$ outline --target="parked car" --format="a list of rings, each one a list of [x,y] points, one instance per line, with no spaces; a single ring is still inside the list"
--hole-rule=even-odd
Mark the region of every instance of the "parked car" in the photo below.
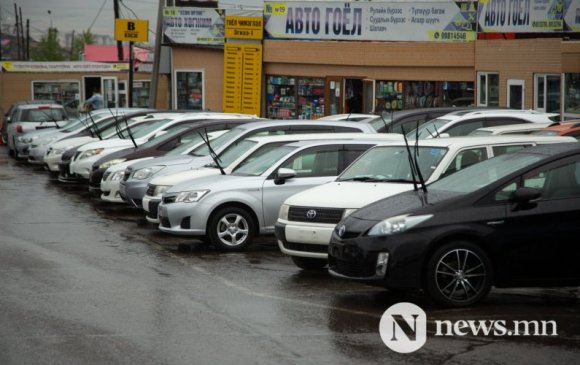
[[[483,136],[511,135],[530,134],[535,131],[539,131],[556,123],[548,122],[545,123],[527,123],[504,125],[497,126],[491,127],[485,127],[479,128],[469,133],[468,136],[476,136],[474,137]]]
[[[280,249],[284,254],[289,255],[297,266],[303,269],[315,269],[324,267],[327,263],[328,244],[335,225],[342,219],[363,206],[383,198],[414,189],[419,179],[414,179],[409,163],[409,156],[405,142],[396,142],[377,146],[369,150],[353,163],[333,182],[306,190],[288,198],[282,206],[274,228]],[[573,138],[554,137],[542,138],[538,136],[520,135],[481,138],[465,137],[456,137],[419,140],[411,147],[412,155],[416,155],[421,174],[427,184],[489,158],[539,144],[575,142]]]
[[[306,120],[274,120],[244,124],[232,129],[213,141],[212,148],[218,154],[232,144],[249,137],[256,136],[294,134],[325,133],[377,133],[370,125],[356,122],[336,121],[329,121],[322,123],[316,123]],[[132,205],[139,207],[143,197],[147,190],[148,183],[153,177],[182,171],[203,166],[208,163],[212,162],[209,151],[208,146],[202,146],[190,152],[189,156],[172,157],[168,158],[163,157],[150,161],[145,161],[131,165],[126,169],[124,178],[121,182],[120,191],[122,197]]]
[[[571,136],[577,139],[580,139],[580,120],[570,120],[563,122],[554,124],[541,130],[533,132],[533,134],[540,135],[549,135],[553,136],[557,135],[564,136]]]
[[[205,239],[218,248],[225,251],[241,251],[251,244],[255,235],[273,233],[273,225],[280,206],[287,197],[305,189],[331,181],[344,169],[351,159],[379,141],[329,140],[319,141],[296,142],[280,146],[241,164],[228,175],[219,175],[202,177],[173,186],[164,193],[158,211],[161,231],[178,235],[193,236]]]
[[[485,298],[491,287],[558,286],[580,286],[580,247],[578,243],[580,214],[580,146],[576,142],[554,145],[537,146],[491,159],[430,184],[425,194],[421,190],[402,193],[365,206],[339,222],[332,235],[329,250],[329,272],[337,277],[378,283],[392,289],[423,289],[431,299],[444,306],[459,307],[476,304]]]
[[[471,110],[474,108],[466,107],[432,107],[430,108],[420,108],[382,113],[372,119],[362,121],[365,123],[369,123],[380,133],[390,132],[402,134],[408,132],[433,119],[446,114],[462,110]]]
[[[429,121],[423,124],[415,132],[415,128],[407,133],[408,138],[413,138],[417,135],[421,138],[427,138],[457,136],[464,136],[479,128],[526,123],[552,123],[558,118],[559,114],[549,113],[544,113],[531,110],[495,109],[479,109],[475,110],[465,110],[453,112]]]
[[[146,218],[149,222],[158,223],[157,210],[162,198],[162,194],[173,186],[198,177],[213,175],[219,175],[222,170],[224,174],[229,174],[242,163],[244,163],[282,145],[293,142],[312,140],[359,140],[368,139],[384,141],[401,141],[404,137],[400,134],[352,133],[321,133],[319,134],[296,134],[254,137],[247,138],[230,145],[216,156],[220,165],[213,162],[201,167],[156,177],[149,182],[147,190],[142,202],[142,207],[146,213]],[[353,160],[352,155],[347,155],[348,160],[346,164]]]
[[[357,122],[375,119],[378,115],[372,114],[347,113],[349,114],[336,114],[322,117],[317,119],[319,121],[348,121]]]
[[[60,127],[64,126],[68,121],[68,117],[62,105],[58,104],[23,104],[15,107],[10,118],[7,122],[6,131],[9,153],[12,157],[21,158],[22,155],[27,155],[28,150],[28,145],[19,141],[17,138],[28,132],[40,129]]]
[[[18,106],[28,104],[52,104],[56,103],[52,100],[29,100],[27,101],[19,101],[11,105],[8,110],[3,115],[3,120],[0,129],[1,143],[7,146],[8,140],[7,131],[6,127],[12,118],[14,113]]]
[[[101,182],[105,170],[117,163],[150,157],[162,156],[180,145],[188,145],[195,144],[197,148],[203,140],[205,133],[209,133],[221,131],[226,131],[243,124],[257,121],[260,119],[242,117],[235,115],[228,116],[223,114],[216,114],[211,117],[204,113],[184,114],[183,122],[188,120],[193,122],[193,124],[181,124],[184,128],[172,128],[171,132],[165,134],[157,138],[152,139],[142,145],[134,146],[108,154],[100,158],[93,163],[89,178],[89,190],[95,193],[100,192]]]

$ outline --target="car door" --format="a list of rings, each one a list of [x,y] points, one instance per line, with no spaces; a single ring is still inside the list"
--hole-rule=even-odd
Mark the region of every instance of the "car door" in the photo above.
[[[501,226],[503,240],[500,255],[501,260],[498,264],[505,280],[513,283],[542,282],[549,284],[564,284],[569,281],[576,282],[580,279],[580,241],[577,228],[580,221],[580,155],[550,164],[526,174],[522,177],[520,185],[538,189],[542,195],[539,199],[528,206],[515,208],[513,204],[506,202],[507,214],[506,220]],[[504,192],[515,189],[515,183],[503,188]]]
[[[276,184],[273,172],[263,183],[262,196],[264,228],[269,229],[272,227],[277,219],[280,207],[285,200],[290,196],[309,188],[334,180],[340,171],[342,143],[312,147],[300,150],[279,164],[275,171],[281,168],[288,168],[296,171],[296,176],[285,180],[283,184]]]

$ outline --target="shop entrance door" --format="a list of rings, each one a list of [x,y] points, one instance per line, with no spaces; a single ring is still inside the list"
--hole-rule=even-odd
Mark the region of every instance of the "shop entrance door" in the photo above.
[[[330,115],[339,114],[343,113],[343,77],[327,77],[325,90],[326,100],[325,102],[326,106],[325,111],[326,109],[325,115]]]
[[[524,80],[507,80],[507,107],[513,109],[517,109],[524,110],[524,84],[525,84]]]
[[[102,92],[104,103],[104,108],[115,108],[119,107],[118,101],[119,99],[117,79],[116,77],[102,77]]]
[[[359,79],[345,79],[345,105],[344,112],[352,114],[353,113],[362,113],[363,109],[363,80]]]
[[[560,75],[554,74],[536,74],[534,80],[534,109],[538,111],[550,113],[560,113],[560,100],[561,96],[560,89]]]
[[[363,94],[362,99],[363,97],[363,103],[362,107],[363,109],[362,113],[367,114],[373,113],[375,109],[374,100],[375,102],[375,80],[365,79],[363,82],[363,89],[362,87]]]

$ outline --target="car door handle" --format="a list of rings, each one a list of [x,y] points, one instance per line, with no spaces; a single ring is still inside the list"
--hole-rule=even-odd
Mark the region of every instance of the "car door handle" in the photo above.
[[[506,222],[503,220],[499,220],[495,221],[489,221],[488,220],[487,225],[498,225],[503,224]]]

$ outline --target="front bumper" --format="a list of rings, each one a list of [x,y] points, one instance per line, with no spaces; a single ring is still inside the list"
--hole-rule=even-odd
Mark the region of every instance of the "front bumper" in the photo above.
[[[60,171],[59,166],[59,165],[62,161],[62,154],[54,154],[49,152],[44,158],[44,161],[49,170],[49,171],[57,173]]]
[[[121,181],[119,189],[120,194],[123,199],[132,205],[138,208],[142,208],[142,200],[146,193],[147,192],[148,180],[129,180],[125,181]]]
[[[181,236],[203,236],[206,234],[207,216],[206,214],[211,208],[199,203],[180,203],[160,204],[158,210],[159,228],[161,231]]]
[[[117,203],[124,203],[125,201],[121,198],[119,190],[120,182],[119,180],[112,181],[108,179],[112,176],[112,174],[101,180],[100,187],[101,195],[101,199],[108,202]]]
[[[102,191],[101,183],[103,178],[104,173],[107,169],[94,169],[90,172],[89,179],[89,190],[90,194],[95,195],[99,195]],[[118,187],[117,190],[118,192]]]
[[[59,166],[59,170],[58,181],[61,182],[71,184],[77,183],[81,183],[82,181],[81,177],[77,175],[70,172],[70,161],[65,161],[67,162],[60,162],[58,166]]]
[[[86,158],[81,160],[73,160],[70,165],[70,169],[71,173],[79,176],[83,179],[88,181],[91,171],[93,162],[97,159],[90,158]]]
[[[153,223],[159,224],[160,222],[158,218],[158,208],[161,201],[161,196],[157,196],[153,197],[154,196],[144,195],[142,202],[142,207],[146,214],[146,218],[148,222]]]
[[[275,232],[280,250],[285,254],[292,256],[296,256],[323,259],[327,259],[328,255],[328,246],[335,224],[307,223],[278,220],[275,224]]]
[[[37,164],[42,165],[45,163],[46,147],[41,145],[39,146],[32,147],[29,149],[28,158],[28,162],[32,164]]]
[[[17,151],[18,155],[18,158],[21,159],[27,160],[29,152],[30,146],[28,143],[19,142],[17,138],[16,137],[15,144],[15,148],[13,148]]]

